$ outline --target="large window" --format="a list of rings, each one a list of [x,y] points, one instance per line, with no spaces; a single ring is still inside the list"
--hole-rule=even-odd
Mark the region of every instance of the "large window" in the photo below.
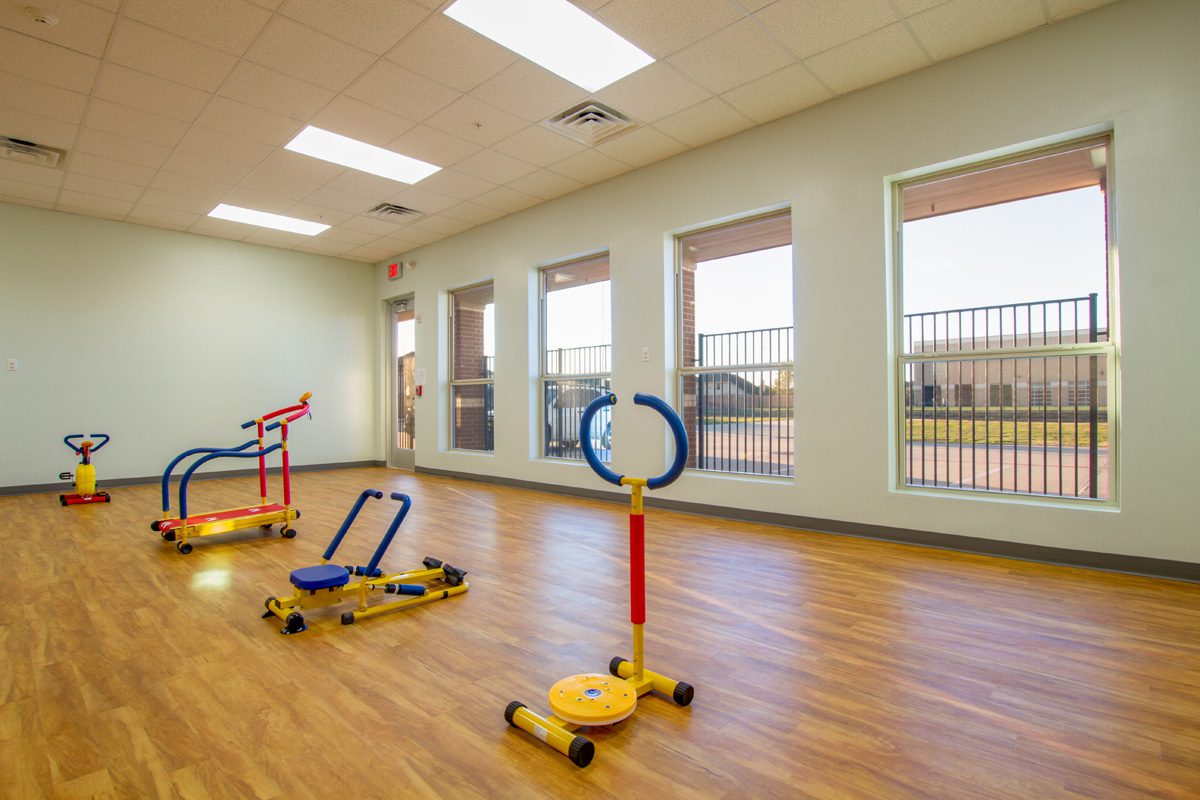
[[[582,459],[580,422],[584,409],[594,399],[610,391],[611,357],[611,297],[608,258],[606,254],[543,269],[541,274],[542,352],[541,377],[542,389],[543,455],[552,458]],[[611,417],[609,408],[605,408],[593,418],[590,436],[597,455],[608,462],[611,446]]]
[[[898,317],[899,458],[903,485],[1104,500],[1113,497],[1115,427],[1110,392],[1115,362],[1109,327],[1111,299],[1109,293],[1110,139],[1098,137],[900,184],[898,210],[901,313]]]
[[[494,321],[494,290],[492,282],[457,290],[450,295],[451,333],[451,448],[492,452],[494,448],[494,378],[495,356]]]
[[[793,388],[793,315],[791,217],[787,211],[680,236],[677,241],[680,309],[679,318],[679,375],[683,417],[691,444],[688,463],[689,468],[748,474],[790,476],[794,474]]]

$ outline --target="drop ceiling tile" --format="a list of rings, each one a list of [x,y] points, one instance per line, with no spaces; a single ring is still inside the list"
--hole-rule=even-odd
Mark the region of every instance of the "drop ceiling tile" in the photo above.
[[[687,146],[654,128],[646,126],[622,134],[611,140],[596,146],[597,151],[635,167],[645,166],[687,150]]]
[[[240,241],[253,232],[256,227],[240,223],[205,216],[201,216],[196,222],[189,226],[188,231],[195,233]]]
[[[294,248],[312,240],[314,238],[305,235],[263,228],[258,228],[242,241],[248,243],[279,248]]]
[[[143,191],[142,187],[81,174],[72,173],[67,175],[62,185],[64,189],[81,193],[131,202],[136,201]]]
[[[117,21],[105,60],[168,80],[208,92],[215,92],[237,63],[236,57],[126,18]]]
[[[431,232],[448,236],[463,232],[475,226],[471,223],[442,216],[434,215],[420,219],[411,226],[413,230]]]
[[[842,94],[889,79],[926,66],[929,62],[905,27],[898,23],[868,34],[859,39],[815,55],[805,61],[816,76],[838,93]]]
[[[539,169],[533,173],[513,181],[508,184],[510,188],[546,200],[555,198],[583,188],[586,184],[543,169]]]
[[[248,171],[262,162],[274,150],[272,146],[218,130],[193,124],[177,145],[179,150],[219,157],[226,159],[232,164]]]
[[[297,178],[279,174],[277,170],[260,166],[252,171],[238,183],[240,187],[256,191],[268,193],[295,200],[302,200],[321,188],[321,184],[311,182]]]
[[[133,205],[132,201],[127,201],[64,190],[59,195],[56,202],[56,209],[85,213],[91,215],[100,215],[115,218],[123,217],[132,209]]]
[[[360,215],[347,220],[339,225],[340,229],[359,232],[359,233],[372,234],[377,237],[392,234],[399,230],[402,226],[382,220],[366,217]]]
[[[61,185],[65,174],[62,170],[14,161],[6,160],[0,160],[0,178],[49,187],[57,187]]]
[[[372,199],[373,205],[403,189],[407,185],[402,182],[347,168],[343,173],[329,181],[326,185],[331,188]]]
[[[304,199],[306,203],[354,214],[364,213],[379,202],[327,186],[323,187]]]
[[[160,208],[145,204],[137,204],[129,213],[127,221],[135,223],[177,229],[185,229],[197,221],[201,215],[189,212]]]
[[[196,119],[198,125],[236,135],[261,143],[278,146],[287,143],[303,126],[303,122],[222,96],[214,96]]]
[[[586,184],[594,184],[628,171],[630,167],[624,163],[594,150],[587,150],[549,166],[551,171],[582,182]]]
[[[440,212],[440,217],[456,220],[474,225],[481,225],[499,218],[505,216],[507,212],[469,202],[464,202],[458,205]]]
[[[93,128],[168,147],[174,147],[180,141],[189,128],[187,123],[165,116],[100,99],[95,97],[88,108],[86,124],[89,128]]]
[[[294,248],[298,251],[317,255],[334,256],[339,256],[356,247],[346,243],[325,239],[319,236],[309,237],[308,241]]]
[[[231,184],[205,177],[199,177],[177,173],[166,170],[160,170],[149,183],[149,188],[153,189],[187,196],[215,203],[233,188]]]
[[[161,167],[171,152],[169,148],[94,129],[84,127],[80,131],[74,148],[80,152],[87,153],[143,166],[156,168]]]
[[[537,122],[562,111],[585,99],[589,95],[586,91],[538,66],[526,60],[520,60],[499,74],[474,89],[469,96],[530,122]]]
[[[512,135],[526,126],[526,122],[511,114],[469,96],[463,96],[427,119],[427,125],[483,146],[488,146]]]
[[[1048,8],[1052,19],[1057,21],[1107,5],[1116,0],[1048,0]]]
[[[736,22],[744,15],[736,5],[725,0],[656,0],[650,3],[643,0],[613,0],[598,10],[595,15],[610,28],[646,52],[658,58],[664,58]]]
[[[411,241],[414,246],[422,246],[446,238],[445,234],[440,233],[433,231],[416,229],[409,227],[402,232],[403,238],[407,241]]]
[[[350,245],[349,249],[360,246],[377,239],[380,234],[349,229],[340,224],[320,233],[320,238],[344,243]]]
[[[255,170],[269,177],[285,180],[299,180],[320,185],[324,185],[347,170],[343,167],[323,160],[314,158],[280,148],[271,153]]]
[[[470,200],[496,187],[493,183],[449,169],[444,169],[420,182],[420,187],[424,189],[455,197],[461,200]]]
[[[61,149],[70,150],[79,130],[79,126],[24,111],[0,106],[0,135],[31,141]]]
[[[58,18],[58,24],[51,26],[36,22],[24,11],[34,6],[15,0],[0,4],[0,26],[81,53],[95,57],[102,57],[116,14],[76,0],[55,0],[38,5]]]
[[[762,124],[820,103],[833,97],[833,93],[821,84],[803,64],[795,64],[724,93],[721,97],[737,110],[757,123]]]
[[[586,146],[567,137],[539,125],[531,125],[492,146],[493,150],[538,166],[544,167],[568,157],[587,150]]]
[[[388,149],[440,166],[447,166],[455,163],[472,154],[482,150],[481,146],[424,125],[418,125],[386,145]]]
[[[276,15],[261,33],[247,52],[245,58],[261,65],[334,91],[342,90],[367,69],[375,59],[371,54],[306,27],[286,17]]]
[[[308,26],[354,46],[380,56],[393,47],[428,15],[429,11],[407,0],[340,0],[336,4],[325,0],[287,0],[281,8],[281,13]]]
[[[289,198],[272,193],[251,190],[239,186],[231,190],[222,197],[220,202],[242,207],[279,214],[291,216],[291,209],[295,201]]]
[[[0,72],[0,103],[7,107],[35,114],[71,124],[79,124],[82,120],[83,112],[88,100],[88,96],[10,73]]]
[[[421,122],[459,97],[460,93],[430,79],[383,59],[375,64],[345,90],[345,94],[374,106],[411,120]]]
[[[309,124],[374,145],[383,147],[415,126],[414,122],[345,95],[340,95],[310,120]]]
[[[335,93],[247,61],[240,61],[219,91],[220,95],[291,118],[301,120],[307,119],[332,100]]]
[[[406,238],[392,237],[381,237],[370,243],[371,246],[389,250],[393,255],[397,255],[408,252],[419,246],[419,243]]]
[[[119,10],[120,4],[120,0],[85,0],[91,5],[110,11],[115,12]]]
[[[475,177],[498,184],[505,184],[535,170],[535,166],[489,149],[485,149],[455,164],[454,169]]]
[[[151,188],[147,188],[141,197],[140,203],[161,208],[191,213],[198,215],[206,214],[217,205],[220,199],[208,199]]]
[[[92,88],[100,62],[97,58],[89,56],[15,32],[0,28],[0,70],[36,80],[81,93],[89,93]]]
[[[289,215],[329,225],[337,225],[351,218],[354,214],[315,205],[305,202],[295,202],[290,208]]]
[[[688,47],[672,56],[669,61],[698,83],[711,91],[720,93],[782,68],[794,61],[793,57],[774,42],[754,19],[746,19]]]
[[[390,257],[392,254],[390,250],[375,247],[368,245],[349,251],[343,255],[344,258],[364,263],[373,263]]]
[[[77,151],[68,156],[67,167],[72,173],[79,173],[146,187],[155,176],[157,168],[143,166]]]
[[[653,122],[713,97],[711,93],[681,73],[676,67],[666,62],[656,62],[605,88],[597,94],[598,99],[612,106],[616,110],[646,122]]]
[[[110,63],[105,63],[96,82],[94,96],[120,104],[163,115],[186,122],[194,121],[212,95],[206,92]]]
[[[461,92],[468,92],[518,60],[514,54],[441,14],[435,14],[387,54],[387,58],[410,70]],[[449,53],[454,54],[452,58],[445,57]]]
[[[23,182],[0,177],[0,197],[7,199],[13,199],[19,202],[34,201],[42,203],[53,204],[59,191],[57,187],[48,186]]]
[[[170,171],[201,178],[206,178],[231,184],[235,184],[247,175],[252,167],[241,163],[235,163],[218,155],[199,153],[176,149],[164,162],[163,167]]]
[[[896,5],[901,14],[905,16],[910,16],[938,5],[950,1],[948,0],[896,0]]]
[[[435,214],[460,203],[458,199],[441,193],[430,191],[420,186],[411,186],[387,198],[387,202],[408,207],[423,213]]]
[[[506,213],[514,213],[539,204],[543,201],[540,198],[502,186],[483,193],[475,198],[475,203],[502,211]]]
[[[728,136],[753,126],[753,122],[719,98],[713,99],[697,105],[656,122],[655,127],[670,136],[692,147],[696,147]]]
[[[249,0],[255,5],[273,11],[277,10],[284,0]]]
[[[271,16],[269,12],[243,0],[145,0],[127,0],[122,11],[123,15],[184,38],[238,56],[242,55],[267,23]]]
[[[897,21],[899,17],[889,0],[778,0],[754,16],[798,57],[803,58],[847,42]]]
[[[944,60],[1009,38],[1047,23],[1041,0],[954,0],[909,18],[908,22],[914,34],[935,60]]]

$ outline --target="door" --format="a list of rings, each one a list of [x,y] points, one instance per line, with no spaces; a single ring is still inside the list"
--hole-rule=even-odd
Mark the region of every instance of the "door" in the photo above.
[[[416,321],[412,297],[392,301],[390,310],[392,334],[390,343],[391,387],[390,417],[391,421],[389,464],[394,467],[411,470],[415,468],[415,403],[416,395],[415,372],[415,331]]]

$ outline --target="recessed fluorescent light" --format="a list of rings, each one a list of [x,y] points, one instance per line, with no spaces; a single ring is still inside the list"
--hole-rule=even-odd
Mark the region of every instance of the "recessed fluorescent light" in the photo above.
[[[446,15],[486,37],[589,91],[594,92],[653,62],[653,58],[566,0],[458,0],[444,11]]]
[[[261,211],[224,204],[220,204],[209,212],[208,216],[237,222],[291,232],[310,236],[318,234],[328,229],[329,225]]]
[[[284,147],[289,150],[407,184],[413,184],[439,171],[440,167],[382,148],[312,126],[308,126]]]

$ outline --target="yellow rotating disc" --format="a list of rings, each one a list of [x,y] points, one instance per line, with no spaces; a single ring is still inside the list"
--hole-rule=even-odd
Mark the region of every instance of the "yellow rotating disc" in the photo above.
[[[637,701],[637,691],[626,680],[605,674],[579,674],[562,679],[552,686],[549,692],[549,706],[556,716],[567,722],[583,726],[596,726],[613,724],[626,718],[634,712]]]

